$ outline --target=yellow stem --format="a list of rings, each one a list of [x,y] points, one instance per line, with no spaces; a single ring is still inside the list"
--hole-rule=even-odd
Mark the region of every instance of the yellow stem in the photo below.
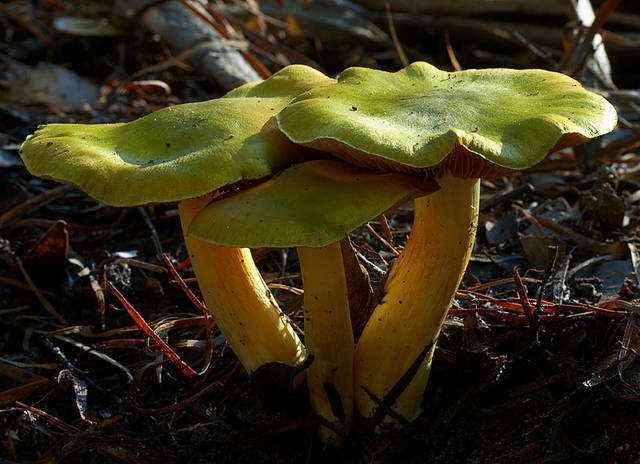
[[[479,179],[462,179],[447,175],[438,180],[442,189],[432,194],[415,200],[415,215],[413,228],[404,250],[392,269],[385,285],[383,300],[375,309],[359,340],[355,356],[355,398],[357,410],[365,417],[372,417],[377,405],[364,390],[363,386],[379,399],[383,398],[413,364],[433,340],[433,345],[410,383],[394,404],[393,410],[411,421],[419,414],[422,397],[429,375],[435,344],[445,317],[465,270],[472,251],[477,223],[479,200]]]
[[[209,311],[220,330],[246,370],[251,373],[266,363],[277,362],[293,366],[299,365],[305,360],[305,348],[284,316],[254,263],[250,250],[245,248],[220,247],[195,239],[187,238],[186,232],[194,216],[210,202],[209,197],[181,201],[178,206],[184,235],[191,262],[202,294]]]
[[[312,410],[330,422],[343,435],[348,434],[353,410],[353,364],[354,342],[349,309],[349,298],[340,241],[322,248],[297,247],[303,280],[305,320],[304,328],[305,340],[309,355],[315,357],[308,370],[307,379]],[[322,425],[320,433],[325,445],[338,445],[342,437]]]

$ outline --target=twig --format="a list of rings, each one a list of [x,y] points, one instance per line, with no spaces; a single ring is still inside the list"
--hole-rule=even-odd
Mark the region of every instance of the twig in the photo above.
[[[399,256],[400,255],[400,251],[393,246],[389,241],[376,232],[370,224],[371,223],[366,223],[366,227],[369,231],[373,233],[376,238],[377,238],[385,245],[390,249],[395,256]]]
[[[268,40],[257,33],[248,28],[242,20],[219,11],[216,12],[228,21],[228,22],[241,29],[243,35],[254,43],[259,44],[264,51],[270,51],[275,55],[282,54],[294,62],[308,65],[322,72],[325,72],[320,64],[303,54],[293,49],[282,43]],[[250,10],[255,16],[257,20],[261,20],[265,17],[263,13],[258,14],[254,10]],[[206,8],[212,12],[213,6],[209,3]],[[245,7],[243,3],[235,3],[240,6]],[[285,28],[288,28],[288,24],[284,23]],[[282,27],[280,22],[278,22],[278,27]]]
[[[379,219],[384,232],[385,236],[390,243],[393,244],[393,235],[390,228],[389,223],[385,215],[386,214],[382,214],[377,218]]]
[[[378,405],[374,411],[372,417],[372,422],[374,426],[379,425],[384,419],[388,415],[404,425],[408,425],[409,422],[403,417],[392,409],[393,406],[403,393],[417,374],[420,368],[434,346],[434,340],[432,339],[419,354],[407,370],[390,389],[388,393],[381,399],[379,399],[363,385],[360,386],[370,398]]]
[[[16,255],[13,251],[9,249],[9,251],[11,254],[23,276],[28,283],[29,287],[43,307],[62,324],[67,325],[68,323],[64,317],[58,313],[45,297],[42,292],[35,284],[31,277],[25,268],[20,257]]]
[[[60,335],[54,335],[55,338],[64,342],[72,345],[84,352],[91,354],[104,361],[116,367],[124,372],[128,379],[128,383],[133,381],[133,377],[129,369],[117,361],[101,352],[97,351],[90,347],[68,337]]]
[[[356,255],[362,260],[365,265],[375,272],[380,275],[385,275],[386,271],[375,264],[369,260],[360,251],[356,250]]]
[[[614,255],[602,255],[600,256],[596,256],[585,261],[577,265],[570,270],[566,274],[566,280],[570,280],[576,273],[585,268],[591,265],[599,262],[614,259],[617,257]]]
[[[541,50],[535,45],[524,37],[519,31],[514,31],[510,33],[513,37],[519,41],[532,53],[543,60],[554,68],[558,65],[550,53]]]
[[[19,281],[12,279],[0,276],[0,285],[9,287],[13,287],[18,288],[24,290],[32,291],[32,287]],[[55,293],[41,289],[40,292],[44,295],[55,296]]]
[[[272,279],[266,280],[265,279],[265,283],[268,285],[272,283],[274,283],[288,280],[293,279],[301,279],[302,275],[301,273],[293,273],[295,274],[284,275],[286,276],[276,277]]]
[[[162,257],[164,253],[162,247],[160,239],[158,234],[146,210],[145,206],[138,206],[137,208],[149,230],[150,231],[155,250],[156,250],[156,258],[158,261],[162,261]]]
[[[450,35],[449,31],[445,31],[444,35],[446,44],[446,48],[450,61],[452,65],[456,71],[460,71],[463,69],[456,57],[455,53],[451,44]]]
[[[510,191],[499,195],[489,200],[482,203],[479,208],[480,212],[483,212],[491,209],[497,205],[517,197],[521,195],[533,192],[536,189],[529,183],[525,183],[525,184],[514,189]]]
[[[108,109],[115,101],[120,92],[130,84],[140,77],[150,73],[154,73],[168,69],[175,66],[181,67],[185,67],[183,62],[188,59],[194,54],[202,52],[207,49],[213,47],[219,47],[225,45],[233,46],[239,49],[246,46],[246,42],[242,41],[226,41],[222,39],[214,40],[209,40],[205,37],[198,40],[188,48],[176,56],[168,58],[161,62],[146,67],[135,72],[128,78],[122,81],[117,87],[110,91],[104,99],[104,103],[100,109],[102,111]]]
[[[74,187],[67,185],[61,185],[33,197],[18,205],[7,212],[0,216],[0,227],[17,218],[35,210],[36,209],[74,190]]]
[[[42,336],[40,339],[58,360],[59,364],[61,364],[67,369],[81,377],[84,381],[97,391],[107,396],[113,400],[118,404],[125,404],[123,400],[112,392],[106,390],[88,377],[86,372],[78,368],[70,362],[62,350],[57,346],[46,336]]]
[[[194,395],[182,401],[175,403],[170,406],[158,408],[141,408],[134,406],[131,407],[137,412],[146,415],[158,415],[171,413],[186,409],[215,392],[222,390],[225,386],[225,384],[219,381],[215,381]]]
[[[637,283],[640,287],[640,257],[636,245],[630,242],[626,244],[629,250],[632,264]]]
[[[7,6],[3,6],[3,2],[0,2],[0,12],[34,35],[48,50],[52,44],[52,38],[33,23],[26,15],[15,12],[9,6],[7,1]]]
[[[385,4],[387,15],[387,20],[390,33],[392,39],[400,60],[403,66],[408,66],[409,62],[400,42],[399,41],[394,24],[389,3]]]
[[[594,39],[602,28],[609,17],[618,7],[622,0],[607,0],[602,5],[595,16],[593,22],[585,34],[583,39],[578,46],[577,50],[574,54],[575,58],[574,62],[577,63],[570,70],[569,74],[572,75],[578,74],[582,69],[591,55],[595,51],[594,44]],[[602,40],[597,42],[597,46],[602,46]]]
[[[575,248],[567,253],[563,264],[561,269],[557,272],[557,276],[554,280],[553,294],[556,299],[561,303],[563,303],[565,299],[565,285],[567,277],[568,270],[570,265],[573,253]]]
[[[507,284],[513,284],[513,278],[506,278],[480,284],[466,289],[464,290],[468,291],[476,291],[488,288],[495,286]],[[534,283],[540,283],[541,281],[537,279],[525,277],[521,277],[521,282]]]
[[[83,431],[74,426],[63,421],[39,409],[25,404],[18,401],[15,403],[21,408],[28,411],[34,415],[48,422],[52,425],[58,428],[67,434],[72,435],[78,435],[83,433]]]
[[[529,301],[526,288],[523,284],[517,268],[514,271],[514,275],[513,279],[516,287],[516,290],[519,296],[522,307],[531,327],[535,329],[536,323],[534,310]]]
[[[552,272],[555,266],[558,255],[558,246],[548,246],[547,249],[548,255],[543,275],[541,284],[538,290],[536,301],[535,319],[536,321],[536,338],[538,338],[537,325],[538,320],[540,315],[542,311],[542,300],[545,289]]]
[[[102,332],[106,329],[105,318],[105,301],[104,292],[97,279],[94,274],[90,273],[88,277],[89,279],[90,287],[94,294],[96,298],[97,305],[97,309],[100,315],[101,327]]]
[[[159,265],[149,263],[132,258],[120,258],[115,260],[113,264],[116,265],[128,265],[139,268],[158,273],[168,273],[167,269]]]

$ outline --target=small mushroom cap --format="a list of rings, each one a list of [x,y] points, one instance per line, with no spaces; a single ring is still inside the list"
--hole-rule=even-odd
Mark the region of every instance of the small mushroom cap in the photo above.
[[[437,190],[438,186],[434,181],[398,173],[383,173],[367,170],[333,160],[315,160],[293,166],[261,184],[215,200],[194,218],[188,232],[188,236],[220,246],[239,247],[321,247],[336,242],[367,221],[407,201]]]
[[[244,85],[217,99],[168,107],[126,124],[50,124],[42,126],[23,143],[20,152],[27,169],[34,175],[75,185],[103,203],[118,206],[128,206],[152,203],[172,202],[204,195],[221,187],[244,180],[260,178],[310,157],[309,151],[292,143],[278,130],[273,117],[298,94],[316,86],[329,84],[336,81],[307,66],[293,65],[285,68],[264,81]]]
[[[447,170],[461,177],[490,177],[512,170],[523,169],[539,163],[550,151],[580,143],[613,130],[617,121],[616,110],[602,97],[586,90],[576,81],[562,74],[541,70],[484,69],[446,73],[425,62],[417,62],[397,72],[391,73],[363,68],[349,68],[340,75],[337,84],[313,89],[299,96],[276,117],[280,128],[293,142],[328,151],[354,164],[385,170],[426,170],[435,175]]]

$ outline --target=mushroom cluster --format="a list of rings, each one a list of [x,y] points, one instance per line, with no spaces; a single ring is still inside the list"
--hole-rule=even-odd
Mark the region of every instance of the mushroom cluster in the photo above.
[[[286,68],[264,81],[246,84],[217,99],[168,107],[126,124],[49,124],[41,127],[22,144],[20,154],[28,170],[35,175],[74,185],[104,204],[116,206],[129,206],[157,203],[177,202],[184,233],[198,212],[211,201],[211,194],[224,187],[265,177],[292,164],[310,158],[308,151],[290,142],[277,128],[274,116],[297,95],[316,86],[331,84],[335,81],[309,67],[293,65]],[[301,365],[305,358],[304,347],[269,291],[253,261],[250,250],[242,248],[218,247],[186,236],[185,240],[202,295],[212,317],[229,344],[249,373],[266,364],[275,362],[293,366]]]
[[[386,281],[383,299],[375,309],[358,342],[355,358],[355,400],[358,411],[365,417],[373,417],[378,406],[375,400],[384,398],[415,362],[421,366],[391,408],[406,419],[412,420],[419,414],[422,395],[427,382],[436,341],[447,311],[465,271],[473,246],[478,215],[480,178],[492,179],[533,166],[556,150],[581,143],[613,130],[617,122],[616,110],[604,98],[586,90],[576,81],[562,74],[541,70],[486,69],[446,72],[424,62],[417,62],[395,73],[359,68],[346,69],[334,85],[313,89],[299,96],[276,116],[280,128],[294,143],[327,151],[353,164],[382,171],[398,171],[430,176],[438,182],[440,190],[434,194],[416,199],[414,223],[408,242]]]
[[[76,185],[105,204],[131,205],[155,202],[178,202],[186,242],[203,296],[212,315],[248,373],[267,363],[278,362],[294,366],[302,364],[306,351],[269,292],[251,258],[251,247],[297,247],[304,287],[304,331],[307,356],[312,356],[307,378],[311,407],[325,419],[319,431],[326,444],[338,444],[349,432],[354,406],[362,416],[413,419],[418,416],[438,334],[470,258],[478,219],[480,179],[498,177],[533,166],[550,153],[611,131],[617,120],[614,108],[603,98],[582,88],[579,83],[564,75],[541,70],[490,69],[446,72],[419,61],[396,73],[349,67],[335,81],[306,66],[289,66],[263,82],[244,85],[220,99],[168,108],[127,124],[97,125],[51,124],[40,129],[23,144],[21,154],[29,171],[37,175]],[[347,285],[340,241],[360,225],[409,200],[414,200],[415,216],[411,236],[384,284],[383,295],[358,340],[354,340],[349,313]],[[210,193],[230,184],[238,187],[235,192],[215,197]],[[245,186],[240,181],[270,177],[257,185]]]
[[[336,443],[348,432],[353,410],[353,373],[354,339],[351,324],[346,279],[340,241],[362,224],[414,198],[423,196],[437,189],[436,182],[399,173],[384,173],[363,169],[335,160],[314,160],[295,165],[261,184],[238,192],[210,204],[194,219],[188,232],[189,236],[218,246],[279,247],[297,247],[304,287],[304,332],[307,351],[313,360],[308,369],[307,381],[312,408],[332,425],[321,429],[321,434],[326,443]]]

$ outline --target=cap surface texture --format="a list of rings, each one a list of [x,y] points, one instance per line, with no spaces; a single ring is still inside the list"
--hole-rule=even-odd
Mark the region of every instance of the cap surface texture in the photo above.
[[[602,97],[586,90],[576,81],[562,74],[541,70],[488,69],[445,72],[425,62],[416,62],[397,72],[391,73],[364,68],[349,68],[340,75],[337,84],[313,89],[299,96],[276,116],[279,127],[293,142],[328,151],[352,163],[378,169],[417,170],[433,168],[448,162],[454,174],[466,177],[480,177],[495,170],[519,170],[537,164],[550,152],[561,147],[577,144],[611,131],[617,123],[616,110]]]

